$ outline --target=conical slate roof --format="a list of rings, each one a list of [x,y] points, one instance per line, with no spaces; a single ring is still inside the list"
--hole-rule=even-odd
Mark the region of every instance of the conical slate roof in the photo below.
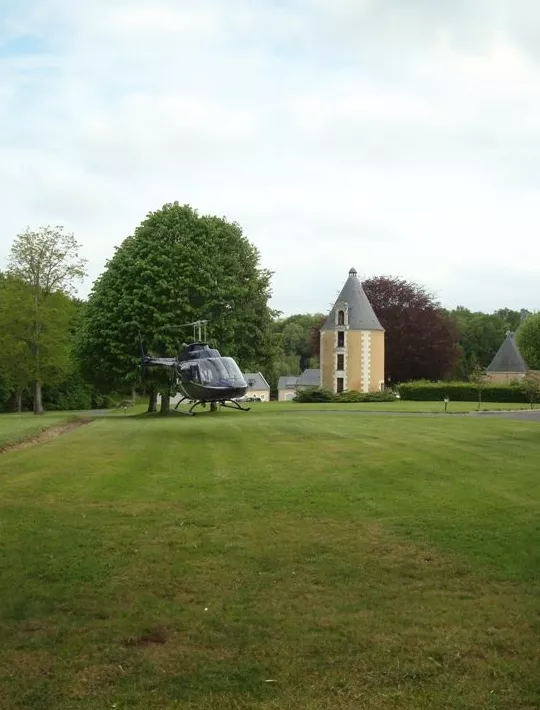
[[[348,305],[348,325],[350,329],[357,330],[371,330],[384,331],[365,293],[361,283],[358,278],[356,270],[352,268],[349,273],[349,276],[335,304],[321,329],[324,330],[334,329],[336,321],[336,311],[340,302],[346,302]]]
[[[505,339],[487,369],[487,372],[494,373],[500,372],[523,373],[527,372],[528,368],[524,360],[514,339],[514,334],[508,330]]]

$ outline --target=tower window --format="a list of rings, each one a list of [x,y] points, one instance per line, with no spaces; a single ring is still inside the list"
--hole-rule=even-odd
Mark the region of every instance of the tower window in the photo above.
[[[337,347],[344,347],[344,335],[345,335],[344,331],[338,331],[337,336]]]
[[[340,371],[344,370],[344,355],[342,354],[338,354],[337,357],[337,370]]]
[[[344,325],[345,321],[345,315],[343,310],[339,310],[341,311],[338,311],[338,325]]]
[[[337,392],[338,394],[342,392],[343,392],[344,386],[344,379],[342,378],[337,378]]]

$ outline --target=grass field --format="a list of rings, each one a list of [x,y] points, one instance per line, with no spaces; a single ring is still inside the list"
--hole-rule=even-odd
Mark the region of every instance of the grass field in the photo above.
[[[256,409],[263,408],[267,411],[289,411],[294,412],[320,410],[335,411],[356,411],[377,412],[382,411],[397,412],[441,413],[445,411],[444,402],[430,401],[426,402],[398,401],[392,402],[358,403],[326,403],[322,404],[312,403],[281,402],[255,403],[246,405]],[[481,403],[481,411],[493,411],[530,409],[529,405],[516,403]],[[478,410],[478,402],[448,402],[447,413],[456,413],[473,412]]]
[[[290,413],[299,414],[314,411],[320,412],[327,411],[335,411],[344,412],[351,411],[405,413],[445,413],[444,402],[427,402],[405,401],[366,403],[310,403],[282,402],[273,401],[265,403],[247,403],[253,412],[264,413]],[[502,411],[529,410],[530,406],[526,404],[514,403],[482,403],[480,411]],[[470,413],[478,411],[478,403],[472,402],[449,402],[447,410],[448,414]],[[128,410],[128,415],[141,414],[145,412],[147,407],[146,403],[141,402],[132,409]],[[125,416],[125,411],[120,410],[111,410],[108,414],[115,416]],[[189,405],[183,404],[181,409],[187,410]],[[197,412],[205,412],[198,407]]]
[[[31,413],[0,415],[0,449],[7,445],[12,445],[29,438],[36,436],[47,429],[59,426],[75,418],[73,414],[62,412],[55,412],[40,416],[36,416]]]
[[[106,417],[45,444],[0,456],[0,708],[54,710],[244,708],[300,710],[476,708],[527,710],[540,707],[540,663],[538,658],[540,551],[540,424],[470,418],[353,417],[267,409],[262,404],[249,414],[227,413],[190,418]]]

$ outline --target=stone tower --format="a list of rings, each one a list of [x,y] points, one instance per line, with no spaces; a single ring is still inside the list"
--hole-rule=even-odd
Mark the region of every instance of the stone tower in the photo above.
[[[375,314],[353,267],[335,304],[321,329],[320,352],[321,386],[336,393],[346,390],[353,390],[363,392],[372,392],[382,390],[384,383],[385,344],[385,333]]]

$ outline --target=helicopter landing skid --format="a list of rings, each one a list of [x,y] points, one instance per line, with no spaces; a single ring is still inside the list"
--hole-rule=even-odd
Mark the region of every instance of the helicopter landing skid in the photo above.
[[[187,400],[187,398],[186,397],[182,397],[176,404],[175,406],[175,410],[177,410],[180,404]]]
[[[250,411],[250,407],[242,407],[238,402],[234,400],[230,400],[230,404],[228,404],[224,401],[220,402],[220,403],[223,407],[240,410],[241,411]]]
[[[177,413],[182,414],[188,416],[195,416],[195,413],[191,410],[201,402],[195,402],[192,406],[188,412],[186,412],[181,410]],[[181,397],[183,398],[179,400],[175,406],[175,411],[179,411],[178,410],[179,405],[183,403],[185,401],[190,401],[185,397]]]
[[[223,401],[215,402],[215,404],[219,404],[224,407],[234,409],[241,411],[250,411],[250,407],[242,407],[238,402],[234,400],[230,400],[228,405],[227,402],[228,400]],[[206,407],[207,402],[202,400],[194,401],[188,411],[184,411],[180,410],[179,413],[188,416],[195,416],[196,413],[192,410],[199,406]],[[185,401],[190,401],[187,397],[183,397],[175,406],[175,410],[177,410],[180,404]]]

